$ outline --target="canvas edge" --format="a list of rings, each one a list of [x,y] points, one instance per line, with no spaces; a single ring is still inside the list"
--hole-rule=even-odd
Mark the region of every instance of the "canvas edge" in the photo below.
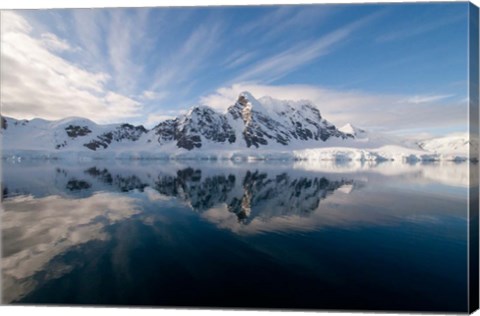
[[[479,308],[479,168],[478,161],[470,163],[470,180],[468,222],[468,312],[472,313]],[[474,4],[470,2],[468,13],[468,83],[469,113],[470,155],[471,161],[478,160],[478,151],[472,144],[472,140],[478,141],[479,135],[479,31],[479,8]]]

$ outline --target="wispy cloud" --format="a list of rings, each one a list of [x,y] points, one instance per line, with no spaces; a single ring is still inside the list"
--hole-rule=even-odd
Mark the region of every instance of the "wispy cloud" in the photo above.
[[[79,9],[71,11],[72,17],[73,28],[75,32],[75,37],[79,43],[84,49],[84,58],[87,59],[86,64],[93,68],[94,66],[96,70],[105,70],[103,65],[106,64],[105,58],[102,52],[105,50],[104,35],[107,30],[108,15],[106,10],[82,9]]]
[[[304,29],[314,24],[318,27],[332,12],[334,8],[327,6],[307,7],[285,6],[281,6],[276,9],[265,13],[262,17],[251,23],[246,24],[238,29],[237,33],[241,35],[248,35],[254,33],[262,35],[258,39],[265,41],[273,40],[278,37],[284,35],[286,31],[292,31],[292,29]]]
[[[246,63],[254,58],[258,53],[253,51],[245,51],[241,50],[243,51],[237,51],[228,57],[221,65],[227,69],[230,69],[238,67]]]
[[[140,94],[139,98],[145,100],[161,100],[167,97],[168,96],[168,92],[165,91],[160,93],[149,90],[145,90]]]
[[[409,103],[417,104],[428,103],[434,102],[446,99],[455,96],[451,94],[445,94],[441,95],[416,95],[405,100]]]
[[[108,52],[109,60],[113,70],[116,86],[123,91],[127,92],[132,92],[136,84],[137,78],[141,76],[143,72],[143,64],[134,62],[133,53],[138,55],[147,44],[145,40],[146,34],[148,14],[148,10],[144,9],[130,13],[125,10],[115,10],[109,11],[110,17],[108,43]]]
[[[380,36],[375,40],[378,42],[387,42],[406,39],[428,33],[433,31],[439,28],[444,27],[453,23],[458,22],[467,17],[464,15],[458,15],[448,18],[439,19],[426,24],[424,20],[415,23],[411,23],[403,28],[384,34]]]
[[[220,40],[220,36],[222,28],[220,23],[215,24],[201,25],[194,31],[190,35],[179,49],[171,56],[165,56],[163,64],[156,70],[155,79],[149,90],[157,92],[164,90],[174,83],[177,85],[187,82],[191,82],[195,80],[194,73],[207,65],[209,61],[208,59],[211,55],[219,46]]]
[[[254,81],[260,81],[270,83],[290,73],[320,57],[331,53],[335,45],[346,39],[355,31],[371,21],[380,14],[376,13],[346,25],[331,32],[313,41],[304,42],[296,45],[284,51],[274,55],[255,64],[233,80],[231,82]]]
[[[284,21],[290,17],[294,11],[291,6],[281,6],[274,10],[266,13],[260,18],[237,29],[237,33],[244,35],[253,32],[259,31],[268,28],[272,25],[276,25],[280,24],[280,22]]]

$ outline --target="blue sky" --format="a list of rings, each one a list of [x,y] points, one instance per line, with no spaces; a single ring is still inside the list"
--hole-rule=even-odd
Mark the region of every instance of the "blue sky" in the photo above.
[[[85,116],[101,123],[126,121],[152,126],[162,120],[182,113],[194,104],[206,104],[222,112],[232,103],[240,91],[248,90],[258,97],[269,95],[282,99],[312,99],[325,117],[339,126],[348,122],[367,128],[402,134],[444,134],[466,130],[467,106],[467,44],[468,3],[430,3],[430,4],[342,5],[122,9],[32,10],[2,12],[2,114],[21,118],[42,117],[48,119],[57,119],[67,116]]]

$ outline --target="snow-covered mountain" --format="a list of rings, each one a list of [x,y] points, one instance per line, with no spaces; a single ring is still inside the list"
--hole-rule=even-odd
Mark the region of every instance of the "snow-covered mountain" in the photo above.
[[[350,134],[344,133],[339,130],[332,124],[322,118],[318,109],[308,101],[296,102],[281,101],[266,97],[256,100],[249,92],[244,92],[239,97],[236,103],[228,108],[227,113],[221,114],[206,106],[193,107],[188,113],[175,119],[162,122],[153,129],[153,134],[158,136],[157,140],[160,145],[173,143],[179,148],[190,150],[197,148],[208,148],[220,144],[240,148],[281,148],[286,146],[298,148],[316,143],[317,146],[331,138],[342,140],[354,137]]]
[[[3,117],[2,122],[2,129],[5,148],[55,150],[77,150],[86,149],[97,151],[120,147],[124,143],[129,143],[128,147],[140,145],[153,146],[149,143],[161,150],[170,147],[189,150],[228,145],[232,148],[257,148],[266,147],[270,148],[291,147],[299,148],[311,146],[313,144],[317,146],[331,138],[342,140],[354,137],[350,134],[341,132],[332,124],[322,118],[318,109],[308,101],[296,102],[281,101],[266,97],[256,100],[249,92],[244,92],[239,97],[237,102],[228,108],[227,113],[219,113],[206,106],[194,106],[188,113],[171,120],[163,121],[149,131],[142,126],[133,126],[129,124],[98,125],[89,120],[81,118],[69,118],[54,122],[38,119],[29,121]]]
[[[68,118],[57,121],[49,121],[41,119],[22,120],[6,117],[1,118],[2,148],[2,157],[8,159],[14,159],[31,157],[56,158],[76,157],[85,158],[202,158],[237,159],[277,159],[352,160],[390,160],[395,159],[406,160],[435,160],[446,157],[451,160],[466,159],[469,151],[457,150],[459,145],[449,142],[441,146],[442,142],[416,143],[408,143],[398,138],[370,132],[348,124],[340,129],[322,117],[317,107],[308,101],[287,101],[264,97],[257,100],[249,92],[242,92],[234,104],[229,107],[225,113],[220,113],[207,106],[195,106],[185,114],[162,122],[149,130],[142,126],[134,126],[130,124],[121,124],[99,125],[85,118]]]
[[[142,126],[135,126],[128,124],[99,125],[85,118],[77,118],[73,117],[57,121],[49,121],[41,119],[25,120],[18,120],[6,117],[2,117],[2,146],[4,150],[16,149],[21,150],[36,150],[45,151],[52,150],[57,151],[80,150],[78,149],[87,150],[108,149],[113,143],[132,142],[136,141],[148,131]]]
[[[470,139],[468,133],[462,134],[455,134],[444,137],[433,138],[425,140],[419,141],[417,143],[419,147],[427,151],[435,153],[444,156],[447,160],[450,158],[465,156],[469,155],[469,151],[471,157],[476,157],[478,160],[478,155],[479,147],[478,141],[472,140]]]

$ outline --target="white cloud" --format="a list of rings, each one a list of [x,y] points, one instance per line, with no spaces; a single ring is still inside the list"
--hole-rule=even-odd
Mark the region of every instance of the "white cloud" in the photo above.
[[[302,99],[311,100],[319,109],[323,117],[340,127],[348,122],[360,127],[393,132],[408,129],[421,129],[416,132],[424,132],[430,128],[445,128],[449,126],[462,126],[467,124],[467,102],[446,102],[447,98],[434,98],[430,95],[415,97],[425,102],[420,106],[409,101],[414,97],[402,95],[375,94],[358,91],[343,91],[308,85],[262,85],[250,83],[243,83],[225,87],[219,88],[215,93],[202,97],[200,103],[208,105],[219,111],[224,111],[235,102],[241,92],[249,91],[257,98],[264,96],[270,96],[277,99],[288,100],[298,100]]]
[[[44,46],[48,49],[52,51],[68,51],[72,50],[72,48],[68,43],[68,42],[57,37],[55,34],[51,33],[45,33],[41,34],[41,40]]]
[[[177,116],[172,115],[158,114],[149,114],[147,120],[144,125],[147,127],[152,127],[166,120],[173,119]]]
[[[31,31],[32,29],[31,25],[24,19],[20,16],[16,14],[15,14],[11,11],[2,11],[1,14],[1,28],[2,34],[4,33],[15,32],[23,32],[27,33]]]
[[[112,110],[112,112],[119,111],[128,117],[133,117],[139,115],[137,114],[141,109],[141,104],[136,101],[128,97],[124,96],[120,94],[109,91],[106,95],[104,99],[108,108]]]
[[[168,96],[168,92],[165,91],[159,92],[148,90],[144,90],[140,96],[141,99],[148,100],[160,100],[165,98]]]
[[[55,54],[56,51],[68,49],[71,47],[69,43],[49,33],[43,34],[37,39],[30,32],[32,27],[24,18],[14,12],[6,11],[1,13],[2,20],[1,47],[1,90],[2,114],[19,118],[26,118],[41,117],[47,119],[58,119],[70,116],[84,116],[101,123],[108,123],[115,122],[139,115],[142,106],[136,101],[106,88],[106,84],[110,79],[110,75],[103,72],[90,72],[71,62]]]

